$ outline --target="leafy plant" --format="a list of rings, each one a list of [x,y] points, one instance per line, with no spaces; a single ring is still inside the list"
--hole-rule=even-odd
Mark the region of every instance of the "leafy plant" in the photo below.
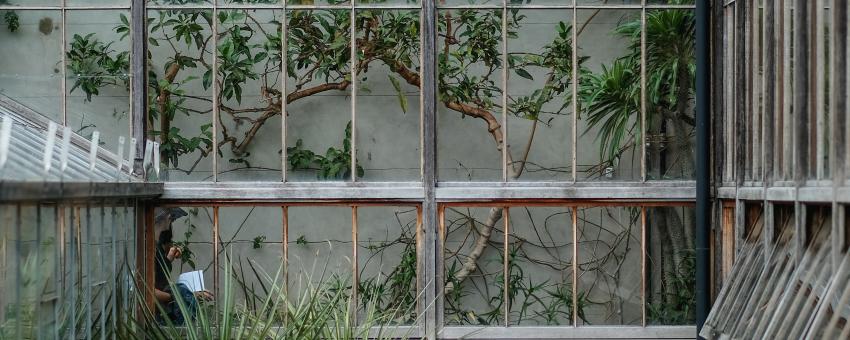
[[[287,158],[292,168],[298,170],[303,170],[317,168],[318,170],[317,176],[321,179],[341,179],[350,176],[351,168],[351,122],[346,125],[342,149],[331,147],[326,151],[325,155],[315,154],[314,152],[304,148],[302,139],[298,139],[295,145],[287,148]],[[364,175],[364,170],[360,165],[356,165],[358,178]]]

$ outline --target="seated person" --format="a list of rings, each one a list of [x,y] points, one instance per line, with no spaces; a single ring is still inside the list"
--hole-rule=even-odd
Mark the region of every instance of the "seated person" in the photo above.
[[[187,215],[183,209],[177,208],[167,208],[159,211],[154,220],[155,232],[159,234],[156,246],[154,294],[157,301],[162,308],[163,315],[158,316],[159,321],[164,323],[166,318],[176,325],[184,325],[186,316],[177,302],[178,297],[182,300],[186,313],[193,318],[197,310],[198,299],[212,300],[212,295],[207,291],[193,292],[183,284],[169,282],[169,277],[172,267],[172,261],[181,255],[181,249],[174,245],[172,240],[173,232],[171,227],[174,220]]]

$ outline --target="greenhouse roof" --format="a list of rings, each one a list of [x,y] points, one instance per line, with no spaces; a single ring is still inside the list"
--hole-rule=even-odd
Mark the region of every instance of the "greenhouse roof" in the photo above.
[[[117,168],[116,155],[101,146],[97,147],[95,157],[91,158],[91,141],[72,131],[67,143],[63,143],[63,129],[57,128],[51,141],[48,135],[50,121],[43,115],[7,97],[0,95],[0,120],[12,119],[13,123],[8,146],[7,161],[0,168],[0,180],[4,181],[45,182],[103,182],[128,181],[128,167],[125,160],[120,174]],[[45,153],[51,153],[49,166],[45,165]],[[63,144],[67,144],[67,153],[64,149]],[[139,179],[133,175],[133,180]]]

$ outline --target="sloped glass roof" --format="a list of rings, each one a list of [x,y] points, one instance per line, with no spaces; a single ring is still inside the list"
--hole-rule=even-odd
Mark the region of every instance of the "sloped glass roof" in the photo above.
[[[62,170],[63,146],[63,128],[57,127],[50,150],[46,148],[49,142],[48,133],[50,121],[40,114],[7,97],[0,96],[0,120],[12,119],[13,123],[9,140],[8,157],[6,162],[0,170],[0,181],[29,181],[72,182],[108,182],[138,180],[135,176],[128,176],[128,163],[122,159],[122,168],[119,174],[116,161],[117,156],[102,145],[98,147],[94,164],[90,161],[91,142],[83,137],[73,132],[69,140],[67,154],[67,166]],[[52,152],[50,169],[46,172],[43,159],[46,152]],[[129,137],[124,147],[126,151],[129,147]],[[112,148],[119,149],[116,144]]]

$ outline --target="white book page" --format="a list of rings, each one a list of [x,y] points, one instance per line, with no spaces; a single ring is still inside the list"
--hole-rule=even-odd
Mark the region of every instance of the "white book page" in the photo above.
[[[205,289],[203,277],[203,270],[199,270],[195,271],[187,272],[180,274],[177,283],[181,283],[187,286],[188,289],[193,292],[204,291]]]

